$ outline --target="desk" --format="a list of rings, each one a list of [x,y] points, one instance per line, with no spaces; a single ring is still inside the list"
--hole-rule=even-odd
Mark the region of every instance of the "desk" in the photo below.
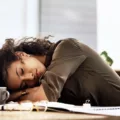
[[[107,120],[119,120],[120,118],[120,117],[113,117],[107,116],[93,115],[73,113],[63,112],[42,112],[26,111],[0,111],[0,120],[104,120],[102,119]]]

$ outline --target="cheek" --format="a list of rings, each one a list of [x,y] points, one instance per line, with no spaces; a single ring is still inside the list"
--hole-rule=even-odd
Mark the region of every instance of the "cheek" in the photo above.
[[[14,90],[19,89],[20,82],[17,81],[19,80],[13,79],[12,80],[8,80],[8,85],[7,85],[9,89]]]
[[[46,67],[41,63],[40,65],[40,62],[38,67],[37,65],[37,68],[38,72],[37,70],[38,74],[44,74],[45,70],[46,72]]]
[[[12,90],[18,89],[20,84],[20,80],[18,80],[18,79],[14,73],[12,72],[13,73],[8,72],[8,76],[7,83],[8,88]]]
[[[40,72],[44,72],[46,69],[44,65],[45,64],[43,64],[39,61],[35,59],[29,59],[29,61],[25,61],[25,69],[26,67],[28,71],[36,69],[36,68],[39,69]]]
[[[20,61],[16,61],[12,63],[7,70],[8,74],[7,83],[8,88],[13,90],[14,89],[18,89],[21,81],[20,80],[16,73],[16,69],[20,67],[21,65]]]
[[[42,62],[36,61],[36,65],[37,69],[38,67],[42,70],[46,69],[45,68],[44,64],[40,63]]]
[[[41,65],[41,69],[43,72],[46,71],[46,67],[42,64]]]

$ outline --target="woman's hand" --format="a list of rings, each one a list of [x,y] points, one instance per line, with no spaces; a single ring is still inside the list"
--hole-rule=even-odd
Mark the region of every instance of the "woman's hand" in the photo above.
[[[7,100],[10,101],[17,101],[18,102],[28,100],[34,102],[42,100],[48,100],[46,95],[45,94],[42,84],[40,86],[32,88],[29,88],[24,91],[21,91],[15,92],[11,94],[9,99]]]
[[[29,93],[20,97],[20,100],[29,100],[33,102],[39,101],[42,100],[48,100],[46,95],[45,94],[42,84],[40,86],[32,88],[27,89],[26,92],[27,93]]]
[[[23,91],[17,91],[17,92],[14,92],[10,94],[10,97],[8,99],[7,102],[10,102],[10,101],[18,101],[23,94]],[[25,93],[25,92],[24,92]],[[27,94],[27,93],[26,94]],[[24,94],[25,95],[25,94]]]

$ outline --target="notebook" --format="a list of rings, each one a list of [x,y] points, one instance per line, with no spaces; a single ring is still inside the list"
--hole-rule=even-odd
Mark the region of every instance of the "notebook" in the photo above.
[[[35,103],[30,102],[20,103],[20,104],[16,102],[11,102],[7,104],[1,105],[0,106],[0,110],[11,111],[11,110],[14,111],[30,111],[34,110],[39,111],[65,111],[79,113],[95,114],[102,115],[116,116],[120,116],[120,106],[110,107],[94,107],[92,106],[88,103],[86,103],[81,106],[74,105],[68,104],[57,102],[39,101],[41,102],[33,102]]]

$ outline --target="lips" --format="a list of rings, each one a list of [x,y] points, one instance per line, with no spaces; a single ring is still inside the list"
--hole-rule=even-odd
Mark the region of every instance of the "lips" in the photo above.
[[[40,73],[38,71],[37,73],[37,77],[40,77]]]
[[[38,72],[37,68],[36,71],[36,77],[39,78],[40,76],[40,72]]]

